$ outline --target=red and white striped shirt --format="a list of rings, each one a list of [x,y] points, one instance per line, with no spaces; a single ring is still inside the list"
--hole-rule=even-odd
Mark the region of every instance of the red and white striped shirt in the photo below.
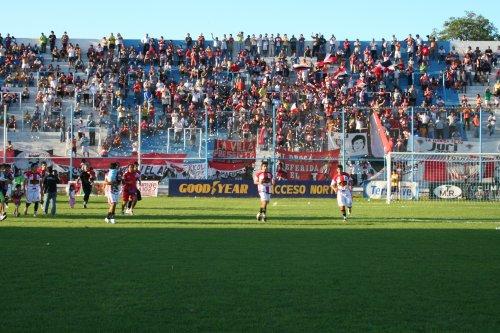
[[[340,190],[350,189],[350,188],[352,181],[350,176],[348,173],[342,172],[334,177],[332,180],[331,184],[332,186],[336,186]]]
[[[41,178],[42,180],[42,176],[38,171],[36,172],[32,172],[31,170],[27,170],[29,171],[25,172],[25,178],[27,182],[28,186],[40,186]]]
[[[265,171],[258,171],[255,176],[256,183],[258,184],[258,191],[261,192],[267,193],[271,193],[272,179],[273,177],[271,172]]]

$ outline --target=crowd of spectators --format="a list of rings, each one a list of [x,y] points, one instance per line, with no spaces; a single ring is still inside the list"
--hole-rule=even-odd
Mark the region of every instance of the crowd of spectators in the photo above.
[[[418,107],[414,113],[415,134],[425,137],[446,138],[463,138],[475,118],[479,107],[499,106],[500,88],[479,97],[475,102],[462,100],[459,107],[450,111],[442,97],[444,87],[465,93],[467,85],[485,82],[496,67],[499,51],[472,49],[461,55],[453,49],[448,52],[430,35],[425,40],[419,35],[362,43],[358,40],[337,40],[333,34],[329,39],[320,34],[311,35],[312,45],[306,44],[305,37],[283,34],[247,35],[243,33],[214,36],[208,41],[202,33],[195,39],[188,34],[182,43],[145,35],[138,45],[128,45],[120,34],[111,34],[83,51],[65,31],[59,38],[52,31],[47,38],[43,33],[36,45],[18,44],[13,36],[0,37],[0,76],[2,80],[2,104],[17,103],[19,98],[34,99],[34,110],[23,113],[23,121],[34,131],[61,131],[61,141],[71,142],[71,150],[76,153],[76,144],[86,147],[93,128],[103,126],[109,128],[109,136],[102,141],[99,153],[106,157],[111,150],[126,146],[137,147],[138,128],[148,139],[172,127],[175,138],[173,144],[180,144],[180,133],[188,128],[190,143],[196,142],[197,129],[207,126],[211,135],[225,134],[230,138],[257,139],[263,147],[268,146],[273,134],[273,105],[276,119],[276,141],[279,147],[297,151],[327,149],[327,135],[344,130],[348,132],[369,132],[369,118],[372,113],[378,114],[396,150],[405,150],[411,131],[410,107]],[[31,87],[37,82],[37,95],[31,96],[27,88],[20,95],[10,93],[10,87]],[[70,123],[64,115],[64,101],[74,102],[74,119]],[[429,71],[433,64],[444,66],[442,73]],[[16,130],[16,118],[11,118],[8,128]],[[75,129],[67,130],[72,122]]]

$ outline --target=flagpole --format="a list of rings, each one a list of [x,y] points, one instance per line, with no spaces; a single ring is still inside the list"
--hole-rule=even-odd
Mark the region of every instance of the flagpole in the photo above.
[[[4,107],[3,113],[4,119],[3,129],[4,133],[3,138],[3,162],[6,163],[6,156],[7,138],[7,103]]]
[[[276,170],[276,128],[276,111],[274,103],[272,106],[272,115],[273,123],[272,121],[273,131],[273,138],[272,142],[273,146],[273,156],[272,171],[273,175],[275,174]]]

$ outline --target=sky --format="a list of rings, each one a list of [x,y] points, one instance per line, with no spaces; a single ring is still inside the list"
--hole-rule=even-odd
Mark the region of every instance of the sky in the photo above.
[[[298,36],[302,32],[307,39],[314,33],[323,33],[327,38],[333,33],[339,39],[347,38],[365,40],[389,38],[394,34],[401,39],[410,33],[424,36],[431,32],[433,28],[441,29],[445,20],[452,16],[463,16],[466,10],[481,14],[491,21],[499,28],[500,18],[500,1],[472,0],[367,1],[363,0],[351,1],[322,0],[310,1],[255,0],[247,1],[210,0],[144,1],[117,1],[95,0],[73,1],[62,0],[37,1],[27,0],[22,7],[14,1],[3,2],[0,24],[0,32],[13,34],[17,38],[37,38],[41,32],[49,33],[53,29],[58,37],[66,30],[71,38],[98,38],[119,32],[126,39],[139,39],[146,33],[154,37],[163,36],[168,39],[183,39],[188,31],[193,37],[203,33],[209,39],[212,32],[216,36],[243,31],[247,34],[257,33],[285,33]]]

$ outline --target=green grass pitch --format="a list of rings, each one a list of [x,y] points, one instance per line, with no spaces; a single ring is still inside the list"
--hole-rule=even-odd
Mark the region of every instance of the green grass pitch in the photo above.
[[[47,216],[15,218],[11,216],[0,224],[0,332],[27,331],[294,331],[307,332],[342,331],[402,332],[415,331],[451,331],[500,332],[500,205],[496,203],[399,202],[389,205],[357,198],[349,223],[342,222],[334,199],[277,199],[272,201],[268,210],[269,223],[255,221],[258,199],[148,198],[140,202],[135,216],[117,216],[117,225],[104,224],[106,206],[103,198],[94,198],[88,209],[78,208],[70,210],[66,201],[60,200],[57,218]]]

